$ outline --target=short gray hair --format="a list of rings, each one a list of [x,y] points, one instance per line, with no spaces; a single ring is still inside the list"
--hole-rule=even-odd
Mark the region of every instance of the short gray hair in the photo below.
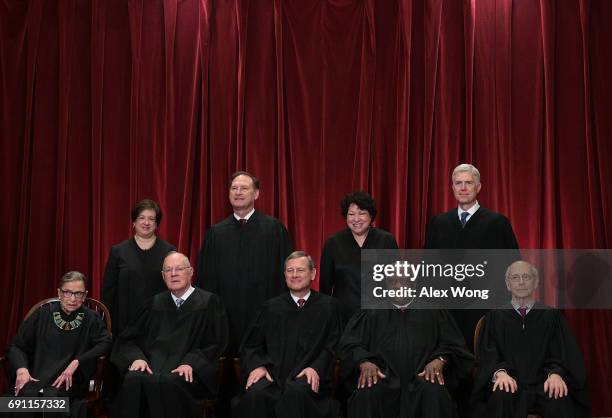
[[[451,179],[453,182],[455,177],[458,173],[465,172],[470,172],[473,176],[478,184],[479,182],[480,184],[480,173],[478,169],[474,166],[470,164],[464,163],[459,165],[454,169],[452,173]]]
[[[62,276],[59,281],[58,286],[61,289],[64,284],[67,283],[71,282],[82,281],[86,289],[87,287],[87,282],[88,282],[87,278],[83,273],[76,271],[69,271]]]
[[[539,275],[538,271],[535,266],[525,261],[519,260],[512,263],[507,267],[505,275],[505,280],[509,280],[511,271],[513,266],[519,263],[522,263],[527,265],[529,269],[529,272],[533,278],[533,279],[537,280],[539,279]]]
[[[289,261],[293,259],[303,258],[303,257],[307,258],[307,264],[310,271],[314,270],[315,267],[314,262],[312,258],[309,254],[304,251],[294,251],[287,257],[284,264],[285,268],[288,262]]]

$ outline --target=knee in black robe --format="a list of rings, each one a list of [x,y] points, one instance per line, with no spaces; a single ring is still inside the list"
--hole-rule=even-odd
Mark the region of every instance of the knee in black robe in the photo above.
[[[111,338],[104,323],[97,313],[83,306],[79,310],[67,315],[61,309],[58,301],[43,306],[24,321],[6,353],[13,375],[11,379],[14,382],[17,369],[25,367],[37,382],[30,382],[20,391],[19,396],[69,397],[71,418],[85,418],[87,414],[85,398],[89,387],[89,380],[94,374],[98,358],[109,353],[111,346]],[[72,387],[68,390],[53,387],[52,384],[74,359],[79,359],[79,365],[74,374]],[[83,319],[79,326],[68,330],[58,328],[53,318],[54,313],[59,313],[62,319],[68,322],[75,320],[76,316],[83,312]],[[29,415],[18,412],[17,417],[24,418]]]
[[[127,372],[120,391],[120,403],[119,408],[123,417],[128,418],[148,417],[171,418],[178,416],[187,418],[201,416],[206,399],[216,394],[217,389],[216,374],[219,356],[227,344],[227,321],[222,303],[216,295],[196,288],[178,310],[169,292],[164,292],[157,295],[144,307],[138,319],[119,337],[111,358],[120,371],[127,371],[132,362],[139,359],[146,361],[153,373],[149,374],[142,372]],[[193,371],[193,382],[187,382],[183,377],[171,371],[183,364],[191,366]]]
[[[298,308],[288,292],[266,302],[256,316],[243,342],[241,350],[241,360],[245,376],[258,367],[265,366],[274,381],[270,382],[264,377],[235,399],[233,413],[234,418],[263,417],[306,417],[327,418],[336,417],[339,409],[337,403],[331,399],[331,375],[335,357],[335,348],[341,332],[341,317],[338,303],[334,298],[312,291],[303,308]],[[304,378],[297,378],[298,373],[309,366],[318,372],[320,380],[319,392],[315,394]]]
[[[356,389],[348,401],[349,416],[359,418],[375,418],[402,417],[406,416],[415,417],[453,417],[455,413],[455,407],[446,386],[421,380],[415,380],[412,384],[401,387],[393,387],[383,380],[370,387]]]
[[[455,407],[446,387],[453,387],[471,369],[473,357],[467,350],[463,339],[454,321],[445,310],[409,309],[403,312],[398,309],[390,310],[373,310],[357,312],[349,321],[340,343],[340,354],[342,362],[342,374],[350,388],[355,388],[360,371],[359,366],[363,361],[369,361],[377,365],[385,377],[372,387],[363,389],[355,389],[349,401],[349,416],[368,418],[382,417],[423,418],[446,418],[454,416]],[[439,356],[445,357],[446,361],[443,371],[446,384],[442,385],[426,382],[418,375],[428,363]]]
[[[559,411],[551,416],[565,416],[575,418],[583,418],[590,417],[590,402],[588,398],[586,371],[579,348],[561,313],[537,302],[523,319],[510,304],[489,312],[485,318],[478,347],[479,371],[476,377],[472,399],[476,417],[488,418],[525,416],[532,407],[540,410]],[[568,388],[568,396],[559,400],[551,400],[544,392],[543,386],[548,376],[553,373],[562,377]],[[517,382],[518,390],[515,394],[492,392],[494,374],[503,368]]]

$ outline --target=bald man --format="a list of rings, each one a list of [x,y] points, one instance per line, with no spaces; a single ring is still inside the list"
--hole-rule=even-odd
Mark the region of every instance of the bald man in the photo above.
[[[168,290],[153,297],[140,313],[138,318],[119,337],[111,359],[121,371],[126,372],[121,391],[120,416],[127,418],[150,417],[164,418],[179,417],[201,417],[206,398],[213,397],[216,391],[215,376],[219,356],[226,347],[228,336],[227,318],[221,301],[217,295],[191,286],[193,270],[186,255],[173,251],[165,258],[161,274]]]
[[[505,284],[511,295],[511,301],[500,309],[490,311],[485,317],[477,352],[480,366],[474,389],[475,416],[485,418],[507,418],[524,417],[533,410],[547,417],[564,418],[590,418],[590,404],[586,388],[586,371],[580,351],[563,316],[560,312],[536,301],[533,295],[539,284],[539,275],[535,266],[523,261],[518,261],[511,264],[506,271]]]

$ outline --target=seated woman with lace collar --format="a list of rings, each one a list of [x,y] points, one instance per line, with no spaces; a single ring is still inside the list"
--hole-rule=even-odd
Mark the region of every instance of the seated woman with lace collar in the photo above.
[[[73,271],[65,274],[60,280],[58,288],[59,301],[46,304],[29,316],[20,326],[17,334],[7,349],[7,355],[15,381],[14,390],[15,396],[37,396],[70,397],[70,417],[87,417],[84,398],[88,391],[89,381],[95,370],[97,357],[110,353],[111,338],[103,321],[97,313],[82,305],[87,295],[86,284],[88,279],[80,272]],[[24,417],[23,413],[19,413],[19,417]]]

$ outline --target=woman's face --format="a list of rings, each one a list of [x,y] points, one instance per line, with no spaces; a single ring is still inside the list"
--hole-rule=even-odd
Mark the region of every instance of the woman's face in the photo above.
[[[68,282],[63,284],[61,288],[58,288],[58,293],[62,310],[68,314],[78,310],[82,305],[86,297],[87,293],[84,282],[79,280]]]
[[[346,221],[348,226],[351,230],[353,234],[359,236],[363,235],[367,233],[370,227],[372,220],[370,215],[368,211],[360,209],[356,204],[352,203],[349,207],[347,213]]]
[[[153,236],[157,226],[156,217],[156,212],[151,209],[144,209],[143,212],[142,210],[133,224],[136,235],[141,238],[150,238]]]

